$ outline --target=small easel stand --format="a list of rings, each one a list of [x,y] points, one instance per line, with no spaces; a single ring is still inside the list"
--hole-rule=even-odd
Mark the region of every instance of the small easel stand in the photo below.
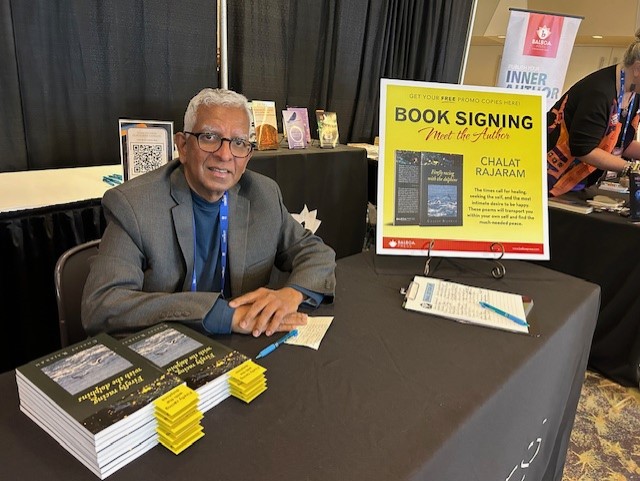
[[[500,262],[504,255],[505,251],[503,244],[499,242],[491,243],[490,252],[498,255],[495,259],[491,259],[495,264],[491,270],[491,275],[496,279],[502,279],[506,274],[506,268],[502,262]],[[432,259],[431,252],[435,243],[433,239],[429,241],[427,256],[423,273],[425,277],[429,275],[430,269],[430,264]],[[438,258],[438,263],[435,267],[439,266],[440,261],[444,258]]]

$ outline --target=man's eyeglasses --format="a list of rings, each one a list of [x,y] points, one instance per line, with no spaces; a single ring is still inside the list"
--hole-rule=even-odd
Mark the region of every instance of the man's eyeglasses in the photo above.
[[[222,137],[214,133],[208,132],[190,132],[186,131],[183,133],[195,136],[199,146],[204,151],[214,153],[220,149],[224,141],[228,141],[231,154],[236,157],[246,157],[253,151],[253,144],[250,142],[241,138],[235,138],[231,139]]]

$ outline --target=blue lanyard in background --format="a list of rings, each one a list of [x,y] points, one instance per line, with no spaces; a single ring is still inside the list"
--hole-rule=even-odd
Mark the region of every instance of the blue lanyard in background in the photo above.
[[[624,149],[624,144],[626,136],[627,129],[629,125],[632,116],[631,109],[632,109],[635,97],[635,92],[633,92],[629,103],[629,108],[627,109],[627,113],[624,127],[621,138],[620,145],[621,148]],[[620,92],[618,98],[618,121],[620,121],[622,113],[622,105],[624,93],[625,73],[623,65],[620,76]]]
[[[224,299],[225,278],[227,258],[228,226],[228,197],[227,192],[224,192],[220,208],[220,229],[221,269],[221,295]],[[196,293],[197,289],[196,266],[197,253],[195,220],[194,218],[193,227],[193,238],[194,260],[193,271],[191,285],[191,291]]]

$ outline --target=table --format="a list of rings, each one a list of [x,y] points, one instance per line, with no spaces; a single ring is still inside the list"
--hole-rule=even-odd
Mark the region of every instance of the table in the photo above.
[[[533,335],[528,336],[474,326],[403,310],[399,288],[407,285],[414,273],[422,271],[422,259],[377,257],[368,252],[338,260],[337,273],[338,285],[335,303],[316,313],[336,316],[318,351],[286,345],[259,362],[267,369],[268,390],[248,405],[231,398],[204,415],[205,436],[178,457],[158,446],[108,478],[113,481],[152,479],[190,480],[207,479],[246,481],[421,480],[560,480],[598,309],[599,289],[596,285],[526,262],[506,261],[507,277],[496,281],[489,274],[490,262],[478,260],[443,261],[437,268],[431,263],[436,275],[483,287],[508,290],[532,296],[535,303],[530,319]],[[95,479],[88,470],[24,415],[19,413],[13,371],[0,375],[0,451],[3,457],[3,477],[24,481]],[[230,334],[217,339],[253,357],[272,339]]]
[[[291,213],[300,213],[306,205],[309,211],[317,210],[317,216],[322,222],[316,233],[336,251],[336,257],[340,258],[360,252],[363,246],[366,228],[367,188],[367,165],[366,150],[339,145],[332,149],[325,149],[314,147],[299,150],[281,149],[270,151],[255,151],[248,167],[277,181],[282,191],[284,203]]]
[[[640,381],[640,298],[638,294],[640,286],[640,227],[615,213],[595,212],[587,215],[549,208],[550,261],[543,261],[538,264],[593,282],[601,286],[601,305],[590,354],[589,365],[606,376],[626,386],[637,386]],[[568,196],[578,199],[593,198],[593,191],[579,193],[573,193]]]
[[[0,301],[5,308],[4,316],[7,333],[0,341],[0,373],[59,348],[59,332],[53,280],[53,270],[58,257],[67,249],[83,242],[101,237],[106,225],[99,200],[109,186],[101,180],[103,175],[122,171],[119,165],[0,174]],[[316,233],[335,250],[338,258],[362,251],[366,228],[367,186],[366,150],[338,145],[335,149],[312,148],[301,150],[280,149],[273,151],[255,152],[248,167],[276,180],[281,188],[285,205],[293,213],[300,213],[306,204],[309,211],[316,211],[321,223]]]
[[[102,180],[103,176],[118,174],[122,175],[122,169],[121,164],[113,165],[42,170],[0,173],[0,213],[25,210],[67,204],[83,200],[99,199],[110,186]]]

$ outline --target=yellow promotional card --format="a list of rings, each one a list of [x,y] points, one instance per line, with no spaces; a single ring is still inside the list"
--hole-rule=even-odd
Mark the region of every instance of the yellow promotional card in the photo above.
[[[179,418],[183,413],[196,409],[198,400],[198,393],[183,384],[173,389],[154,401],[156,416],[162,416],[167,419],[174,419]]]
[[[235,383],[237,385],[246,385],[251,384],[251,382],[258,378],[263,378],[267,369],[249,360],[246,361],[229,372],[229,379],[231,383]]]
[[[549,260],[546,162],[544,97],[540,92],[411,81],[381,79],[378,186],[377,254],[424,255],[459,257],[474,257]]]
[[[168,449],[177,455],[183,451],[205,435],[202,429],[197,429],[187,438],[186,438],[179,443],[175,444],[172,441],[161,436],[159,436],[159,442]]]

